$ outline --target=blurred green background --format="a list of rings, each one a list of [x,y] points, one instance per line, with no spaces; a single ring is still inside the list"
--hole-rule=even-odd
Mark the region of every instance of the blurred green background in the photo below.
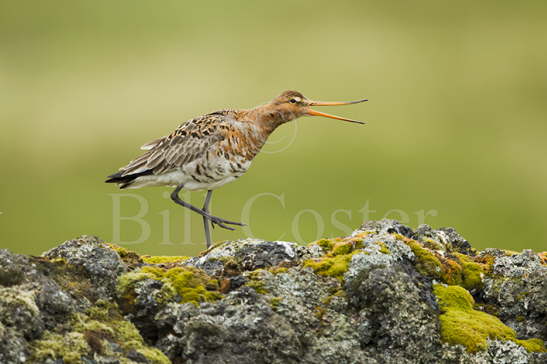
[[[104,178],[139,154],[139,145],[170,132],[182,121],[223,108],[247,108],[267,101],[286,89],[297,89],[312,99],[341,100],[369,97],[367,104],[321,110],[370,122],[366,127],[326,119],[305,118],[279,129],[245,176],[214,193],[213,211],[221,217],[245,220],[250,230],[214,230],[215,241],[253,236],[268,239],[311,241],[320,236],[339,236],[358,226],[364,218],[398,217],[414,227],[423,221],[436,227],[453,226],[477,247],[546,250],[547,184],[547,44],[547,1],[538,1],[317,1],[205,1],[0,1],[0,113],[1,131],[0,247],[34,255],[80,234],[92,234],[124,245],[141,253],[160,255],[195,254],[204,247],[201,217],[186,214],[166,197],[167,188],[122,191],[103,183]],[[120,220],[120,237],[116,232],[117,202],[124,218],[142,212],[143,222]],[[204,193],[196,192],[184,195],[201,206]]]

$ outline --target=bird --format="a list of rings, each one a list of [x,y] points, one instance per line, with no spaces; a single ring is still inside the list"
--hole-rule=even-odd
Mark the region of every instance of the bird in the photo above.
[[[269,137],[279,126],[304,116],[317,116],[340,120],[358,124],[365,124],[364,122],[324,113],[310,108],[314,106],[334,106],[354,104],[369,101],[365,99],[353,101],[327,102],[310,100],[298,91],[289,90],[283,92],[268,103],[249,109],[225,109],[200,116],[182,123],[170,134],[144,144],[140,149],[146,151],[115,173],[107,177],[106,183],[117,183],[120,189],[153,186],[162,186],[175,187],[170,196],[175,203],[202,215],[207,249],[212,245],[211,228],[217,226],[229,230],[235,230],[233,226],[245,226],[240,222],[232,221],[212,215],[209,208],[213,191],[243,175],[249,168],[252,161],[264,145]],[[190,191],[207,190],[202,208],[197,207],[181,199],[179,195],[182,189]]]

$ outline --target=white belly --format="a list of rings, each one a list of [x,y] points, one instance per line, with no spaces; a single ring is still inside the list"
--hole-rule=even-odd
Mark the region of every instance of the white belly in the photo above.
[[[203,160],[197,160],[186,165],[179,169],[160,175],[139,176],[128,188],[138,188],[150,186],[174,186],[184,185],[183,189],[192,191],[197,190],[210,190],[218,188],[240,177],[250,167],[251,161],[240,162],[238,167],[234,172],[233,166],[225,159],[216,160],[214,165],[205,167],[203,165]]]

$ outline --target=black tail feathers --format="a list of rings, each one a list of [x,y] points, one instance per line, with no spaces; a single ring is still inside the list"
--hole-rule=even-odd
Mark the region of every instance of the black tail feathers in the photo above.
[[[141,176],[149,175],[153,174],[153,170],[146,170],[146,171],[125,175],[123,175],[123,171],[118,172],[107,177],[106,183],[118,183],[120,188],[124,188],[130,185],[137,178]]]

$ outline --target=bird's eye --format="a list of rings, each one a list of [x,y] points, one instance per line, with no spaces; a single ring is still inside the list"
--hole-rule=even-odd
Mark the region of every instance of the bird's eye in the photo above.
[[[297,103],[297,100],[294,98],[292,98],[288,101],[293,104]]]

